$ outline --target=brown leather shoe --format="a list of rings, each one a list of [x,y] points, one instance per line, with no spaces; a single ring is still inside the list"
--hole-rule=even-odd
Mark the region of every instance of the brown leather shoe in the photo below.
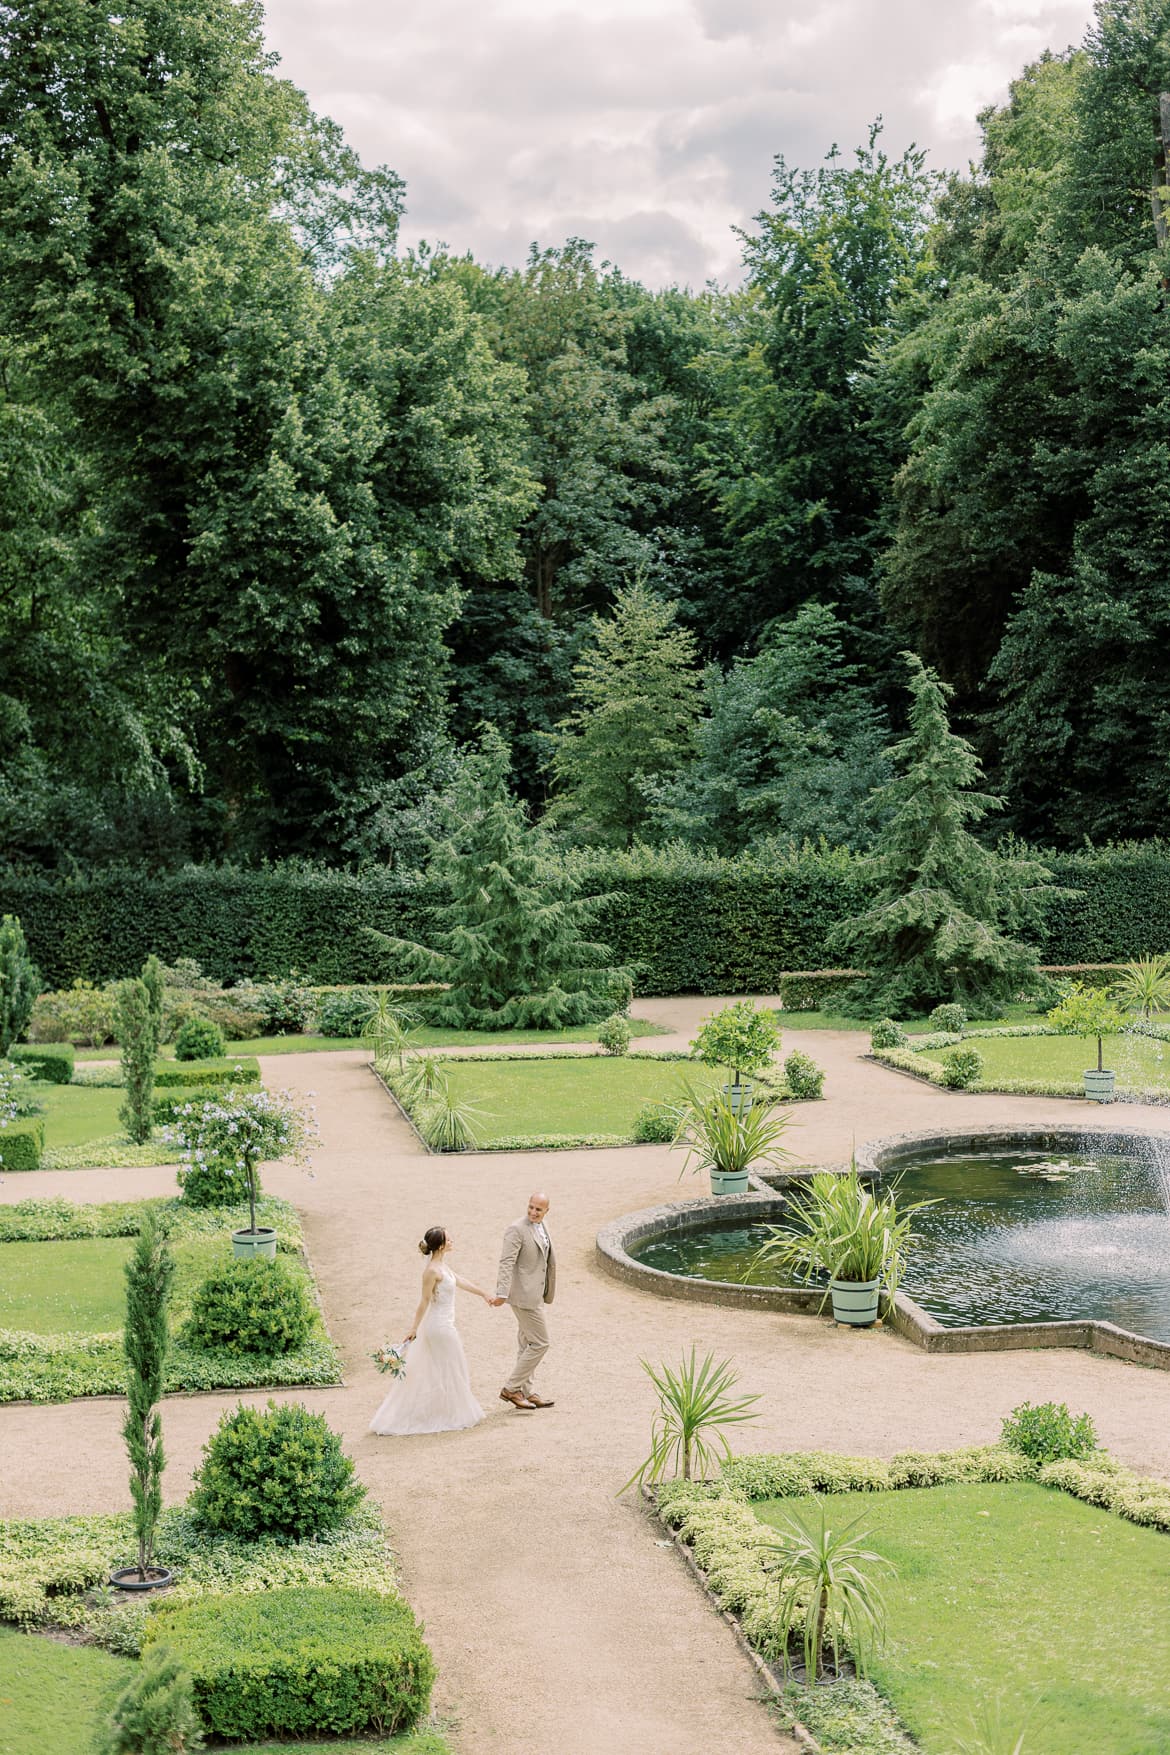
[[[527,1398],[528,1404],[532,1407],[537,1409],[542,1408],[551,1407],[555,1405],[554,1401],[550,1399],[543,1399],[529,1391]]]
[[[518,1391],[513,1391],[505,1388],[500,1391],[500,1398],[522,1411],[531,1411],[534,1404],[528,1400]]]

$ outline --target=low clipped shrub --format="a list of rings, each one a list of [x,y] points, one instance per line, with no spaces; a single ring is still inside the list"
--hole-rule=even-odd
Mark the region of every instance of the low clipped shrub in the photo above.
[[[224,1051],[224,1037],[219,1025],[206,1018],[191,1015],[180,1028],[175,1040],[175,1057],[178,1062],[203,1061],[222,1058]]]
[[[929,1013],[928,1022],[932,1030],[961,1034],[968,1021],[967,1014],[964,1007],[957,1003],[945,1003],[937,1006]]]
[[[332,1038],[359,1037],[374,1008],[374,1002],[370,994],[359,989],[321,994],[316,999],[316,1028],[321,1035]]]
[[[632,1034],[629,1020],[620,1013],[616,1012],[605,1019],[598,1029],[597,1038],[600,1045],[607,1054],[620,1056],[628,1053]]]
[[[314,1311],[305,1280],[279,1260],[232,1260],[221,1271],[206,1278],[196,1290],[182,1338],[186,1344],[202,1349],[274,1357],[288,1352],[303,1342],[312,1324]]]
[[[1004,1421],[1001,1432],[1001,1443],[1041,1465],[1063,1460],[1082,1461],[1097,1449],[1097,1437],[1093,1421],[1087,1413],[1073,1417],[1067,1405],[1050,1402],[1036,1405],[1026,1402],[1014,1408]]]
[[[369,1731],[389,1736],[412,1728],[427,1711],[434,1677],[433,1660],[412,1612],[402,1599],[373,1591],[328,1586],[280,1588],[260,1593],[203,1598],[190,1604],[159,1608],[147,1625],[145,1651],[163,1641],[192,1675],[196,1705],[207,1730],[216,1738],[243,1739],[357,1735]]]
[[[970,1047],[956,1050],[944,1060],[940,1083],[949,1089],[958,1090],[968,1089],[982,1079],[984,1068],[983,1056],[977,1048]]]
[[[106,1724],[99,1730],[96,1743],[97,1755],[186,1755],[204,1748],[201,1722],[195,1704],[192,1677],[171,1651],[161,1644],[149,1652],[113,1702]]]
[[[152,1099],[152,1113],[154,1122],[161,1125],[172,1125],[181,1115],[187,1105],[200,1103],[218,1098],[220,1094],[219,1088],[204,1086],[172,1086],[159,1093],[155,1093]]]
[[[661,1101],[652,1101],[643,1105],[635,1118],[633,1136],[637,1143],[672,1143],[676,1135],[683,1106]]]
[[[214,1156],[179,1166],[176,1173],[183,1203],[189,1207],[204,1208],[234,1205],[247,1199],[243,1178],[231,1163]]]
[[[179,1063],[170,1061],[160,1061],[156,1064],[154,1082],[156,1087],[201,1085],[218,1088],[228,1086],[255,1088],[260,1084],[259,1062],[255,1057],[241,1057]]]
[[[300,1541],[338,1528],[363,1500],[366,1490],[355,1478],[354,1465],[342,1452],[340,1439],[321,1416],[298,1404],[269,1403],[266,1411],[242,1406],[224,1416],[205,1449],[188,1507],[205,1529],[246,1540],[271,1537]]]
[[[872,1050],[886,1050],[905,1046],[909,1039],[907,1032],[896,1022],[889,1018],[883,1018],[872,1026],[870,1041]]]
[[[10,1048],[9,1058],[24,1069],[35,1079],[49,1083],[68,1084],[72,1081],[75,1064],[75,1051],[70,1043],[45,1043],[41,1044],[15,1044]]]
[[[37,1170],[40,1166],[44,1150],[44,1123],[40,1117],[28,1117],[9,1122],[0,1128],[0,1168],[6,1171]]]
[[[798,1050],[793,1050],[784,1061],[784,1073],[790,1096],[796,1101],[815,1100],[822,1097],[825,1074],[808,1055]]]

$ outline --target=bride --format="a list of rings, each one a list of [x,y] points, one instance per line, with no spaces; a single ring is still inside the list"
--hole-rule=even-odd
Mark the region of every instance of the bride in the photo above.
[[[486,1415],[472,1393],[464,1349],[454,1322],[454,1299],[456,1286],[494,1304],[489,1294],[455,1274],[445,1262],[453,1243],[444,1227],[429,1228],[418,1248],[428,1259],[423,1272],[421,1298],[406,1342],[410,1343],[402,1376],[395,1380],[371,1422],[370,1431],[380,1435],[410,1435],[465,1429],[482,1421]]]

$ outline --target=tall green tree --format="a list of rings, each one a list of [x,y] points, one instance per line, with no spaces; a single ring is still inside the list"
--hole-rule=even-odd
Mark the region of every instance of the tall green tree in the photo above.
[[[126,1268],[127,1303],[123,1342],[127,1368],[128,1407],[123,1429],[131,1470],[130,1481],[139,1579],[145,1581],[153,1564],[155,1535],[162,1508],[162,1478],[165,1466],[160,1405],[164,1391],[166,1361],[169,1348],[168,1308],[175,1267],[164,1230],[155,1212],[146,1210]]]
[[[476,750],[469,753],[449,797],[446,821],[428,873],[447,898],[437,909],[441,924],[427,946],[378,933],[374,935],[410,978],[450,984],[435,1008],[436,1021],[463,1029],[552,1028],[597,1021],[629,995],[629,971],[607,965],[608,948],[585,937],[602,898],[581,898],[577,882],[551,854],[543,834],[528,824],[524,808],[510,793],[508,750],[496,729],[485,727]]]
[[[0,1058],[7,1056],[11,1044],[22,1037],[30,1019],[37,995],[41,990],[40,975],[28,952],[27,944],[19,916],[5,914],[0,921]]]
[[[977,789],[982,770],[970,744],[949,728],[946,705],[949,689],[914,655],[906,652],[911,696],[908,736],[890,750],[898,772],[882,793],[890,814],[877,842],[871,864],[875,900],[864,912],[839,924],[830,935],[829,950],[868,973],[849,995],[851,1003],[864,1013],[900,1016],[956,1000],[976,1012],[1011,998],[1036,970],[1035,952],[1009,934],[1037,927],[1049,874],[1038,861],[985,848],[971,831],[1004,802]]]
[[[676,606],[661,599],[640,578],[617,594],[612,616],[591,618],[592,641],[573,668],[572,710],[558,727],[551,762],[556,787],[549,820],[568,825],[580,838],[594,844],[628,847],[649,817],[648,786],[679,771],[689,752],[690,736],[699,707],[696,640],[676,622]]]
[[[154,1066],[158,1039],[151,990],[142,978],[131,978],[120,983],[117,992],[115,1026],[121,1053],[122,1080],[125,1094],[119,1113],[131,1141],[137,1144],[145,1143],[151,1137]]]

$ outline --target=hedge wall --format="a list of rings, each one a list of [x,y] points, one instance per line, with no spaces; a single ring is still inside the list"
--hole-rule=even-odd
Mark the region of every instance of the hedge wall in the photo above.
[[[193,956],[208,974],[223,981],[280,979],[295,970],[304,980],[319,983],[393,981],[404,972],[360,930],[367,925],[426,942],[439,892],[425,881],[379,869],[355,875],[290,864],[260,868],[190,867],[167,876],[114,868],[70,879],[0,870],[0,912],[18,913],[47,985],[59,987],[81,978],[99,982],[136,972],[152,949],[166,961]],[[774,991],[781,971],[822,969],[832,961],[824,943],[832,923],[864,904],[867,886],[861,862],[842,850],[809,849],[767,863],[747,856],[733,862],[673,851],[569,856],[588,892],[605,896],[597,927],[619,961],[643,963],[639,993]],[[1079,893],[1051,902],[1040,952],[1044,963],[1106,962],[1170,948],[1170,844],[1154,842],[1045,856],[1056,882]]]

